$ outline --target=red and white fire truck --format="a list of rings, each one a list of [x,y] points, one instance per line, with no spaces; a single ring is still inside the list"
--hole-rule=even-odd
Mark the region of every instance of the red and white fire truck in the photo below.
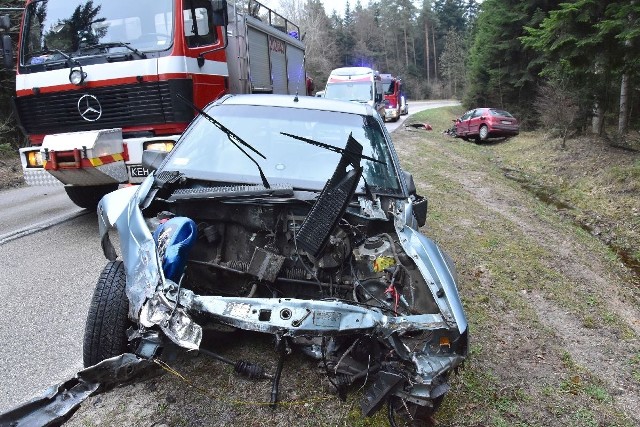
[[[408,107],[403,90],[403,85],[401,79],[390,74],[380,74],[383,87],[385,103],[385,120],[397,121],[400,117],[402,115],[408,114]]]
[[[21,24],[14,105],[20,127],[28,138],[30,146],[20,150],[25,179],[29,185],[63,184],[70,199],[80,207],[94,208],[100,198],[123,183],[140,183],[149,172],[140,165],[143,149],[169,150],[194,116],[194,108],[180,98],[185,98],[200,108],[227,93],[270,93],[306,95],[306,75],[304,67],[304,46],[299,39],[299,28],[267,7],[254,0],[243,0],[242,6],[222,0],[27,0]]]

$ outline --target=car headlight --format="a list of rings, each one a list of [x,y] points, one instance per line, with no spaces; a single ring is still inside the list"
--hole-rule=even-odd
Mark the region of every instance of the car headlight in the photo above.
[[[42,153],[39,151],[29,151],[27,155],[27,166],[30,167],[42,167],[43,164],[42,159]]]
[[[168,152],[172,150],[176,142],[172,140],[167,141],[149,141],[144,143],[144,149],[146,150],[163,151]]]
[[[69,79],[72,84],[77,85],[78,85],[82,84],[86,76],[86,74],[80,69],[74,69],[70,72],[69,77]]]

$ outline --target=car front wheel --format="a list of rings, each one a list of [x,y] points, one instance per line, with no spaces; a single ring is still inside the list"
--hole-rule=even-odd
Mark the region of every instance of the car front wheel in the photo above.
[[[114,261],[108,263],[103,270],[97,283],[91,302],[86,322],[83,346],[83,362],[85,367],[92,366],[104,360],[128,352],[127,328],[132,324],[128,317],[128,310],[129,304],[125,292],[126,278],[124,265],[122,261]]]

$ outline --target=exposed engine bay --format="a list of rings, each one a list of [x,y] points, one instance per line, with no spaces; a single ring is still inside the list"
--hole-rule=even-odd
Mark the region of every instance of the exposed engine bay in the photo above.
[[[336,227],[329,232],[324,248],[317,257],[301,249],[296,238],[311,208],[307,202],[287,203],[281,196],[270,201],[219,202],[191,200],[172,205],[172,211],[163,211],[147,222],[157,241],[161,258],[178,234],[180,242],[193,240],[183,275],[167,280],[162,297],[143,307],[141,323],[151,326],[169,310],[177,309],[180,328],[159,325],[173,341],[185,347],[198,349],[201,332],[190,320],[203,317],[198,326],[220,330],[229,327],[272,333],[280,340],[285,339],[308,355],[322,361],[341,395],[357,380],[377,377],[378,384],[373,384],[361,408],[366,415],[372,415],[391,395],[409,397],[412,403],[430,408],[447,390],[446,381],[448,369],[462,362],[466,349],[466,336],[448,327],[446,318],[442,316],[430,287],[412,257],[406,253],[394,228],[394,222],[371,218],[365,198],[348,208]],[[378,216],[397,209],[393,200],[386,200],[378,208]],[[165,275],[171,277],[171,269],[165,263]],[[445,257],[446,267],[452,267]]]
[[[213,204],[192,203],[176,207],[175,215],[193,219],[196,225],[197,238],[189,256],[183,286],[201,295],[216,295],[230,297],[292,298],[313,299],[335,298],[378,307],[392,315],[424,313],[438,313],[437,307],[415,265],[392,236],[393,230],[384,229],[388,222],[381,223],[348,214],[335,229],[331,231],[324,252],[317,258],[296,247],[295,236],[305,218],[304,206],[297,209],[287,205]],[[163,211],[160,215],[163,220],[171,217],[173,213]],[[151,230],[155,231],[160,224],[152,224]]]

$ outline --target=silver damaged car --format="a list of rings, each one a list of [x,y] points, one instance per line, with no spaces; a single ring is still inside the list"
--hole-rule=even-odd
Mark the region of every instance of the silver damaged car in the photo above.
[[[352,385],[365,386],[360,409],[368,417],[386,405],[392,426],[406,419],[410,424],[429,425],[448,388],[448,376],[465,361],[468,347],[467,323],[458,292],[454,265],[445,252],[419,231],[426,218],[427,200],[418,195],[411,175],[401,168],[390,137],[379,115],[366,105],[309,97],[270,95],[227,96],[208,105],[191,124],[170,153],[145,151],[142,165],[152,171],[143,184],[115,191],[102,199],[97,210],[104,253],[110,261],[100,277],[88,316],[84,344],[84,364],[90,366],[126,352],[144,359],[157,358],[168,345],[216,356],[215,348],[202,348],[203,330],[248,330],[272,335],[276,345],[277,371],[268,377],[260,367],[244,361],[235,364],[236,373],[253,378],[272,377],[271,403],[277,404],[280,374],[286,353],[297,350],[322,363],[339,396],[344,397]],[[118,232],[121,256],[120,260],[107,232],[114,226]]]

